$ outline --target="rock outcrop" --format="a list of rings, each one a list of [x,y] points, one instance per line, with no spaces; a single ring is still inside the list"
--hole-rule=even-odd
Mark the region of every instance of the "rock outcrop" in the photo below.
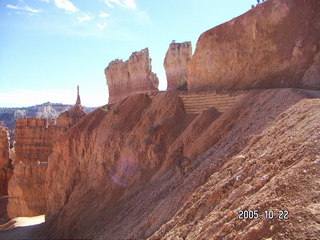
[[[45,177],[48,159],[49,156],[52,152],[53,143],[57,137],[57,130],[52,119],[31,118],[22,118],[17,120],[15,130],[14,130],[16,138],[14,148],[16,156],[14,162],[14,173],[9,182],[8,191],[10,197],[8,205],[8,214],[10,218],[25,216],[34,216],[42,214],[46,211],[45,186]]]
[[[83,117],[86,115],[86,111],[84,107],[81,105],[81,101],[79,91],[79,85],[77,88],[77,97],[76,104],[73,106],[67,111],[66,111],[59,115],[58,119],[57,120],[57,127],[61,129],[64,132],[75,124]]]
[[[46,210],[45,177],[48,163],[48,159],[53,150],[53,146],[60,136],[80,120],[86,113],[80,101],[79,88],[78,89],[77,100],[75,105],[58,117],[56,124],[54,120],[33,117],[17,119],[15,131],[15,143],[14,148],[15,150],[14,173],[10,181],[8,190],[10,197],[8,208],[8,213],[11,218],[23,216],[34,216],[44,214]]]
[[[150,173],[158,170],[164,163],[163,159],[169,147],[191,120],[184,112],[182,101],[176,93],[165,92],[153,95],[145,94],[136,94],[114,104],[103,107],[94,111],[82,121],[67,132],[54,147],[53,153],[50,158],[46,180],[48,199],[48,210],[46,214],[46,221],[64,215],[63,219],[57,221],[59,231],[65,231],[65,227],[69,226],[77,211],[81,211],[84,216],[91,215],[92,209],[87,208],[88,200],[103,199],[103,204],[96,205],[94,212],[98,213],[106,206],[111,206],[122,197],[127,195],[135,188],[151,177]],[[81,199],[76,209],[73,204],[75,199]],[[75,237],[66,232],[65,238]]]
[[[60,114],[64,112],[69,110],[73,105],[67,105],[56,103],[52,103],[48,102],[38,105],[29,107],[21,108],[0,108],[0,126],[8,127],[10,135],[11,147],[13,146],[14,140],[14,135],[13,131],[15,127],[16,120],[20,118],[29,117],[33,117],[57,119]],[[91,112],[96,108],[88,107],[84,107],[86,112]]]
[[[185,89],[187,88],[188,70],[188,65],[191,60],[192,56],[192,47],[191,42],[176,43],[174,42],[170,44],[170,45],[165,57],[164,64],[167,80],[167,90]]]
[[[16,154],[16,158],[14,164],[21,162],[26,165],[33,164],[39,162],[47,162],[47,157],[51,154],[52,150],[52,144],[56,136],[55,125],[54,121],[51,119],[38,118],[34,117],[30,117],[28,118],[22,118],[18,119],[16,123],[15,134],[15,139],[14,149]]]
[[[10,147],[10,139],[8,129],[5,127],[0,127],[0,168],[5,168],[7,167],[9,163]],[[2,192],[0,189],[0,196]]]
[[[8,191],[8,182],[10,179],[12,175],[12,169],[10,151],[10,139],[8,129],[4,127],[0,127],[0,224],[2,223],[1,222],[7,219],[7,207],[8,197],[7,199]]]
[[[123,62],[122,60],[115,60],[109,63],[108,67],[105,69],[105,73],[109,90],[109,103],[113,103],[126,97],[131,94],[138,93],[152,92],[158,90],[158,79],[156,75],[152,72],[151,61],[149,57],[149,52],[148,47],[138,52],[134,52],[127,61]]]
[[[46,182],[48,197],[48,209],[46,216],[48,238],[80,239],[177,239],[202,239],[241,238],[249,239],[276,238],[284,234],[288,239],[311,238],[318,239],[320,236],[316,229],[318,219],[317,206],[320,170],[319,159],[317,151],[319,144],[319,99],[309,99],[320,93],[293,89],[272,89],[268,90],[251,90],[231,107],[222,114],[211,108],[195,117],[187,114],[177,92],[162,92],[151,95],[143,94],[132,95],[122,101],[96,110],[67,132],[54,147],[47,173]],[[238,211],[252,208],[260,211],[261,216],[268,210],[288,210],[290,215],[288,220],[253,219],[249,221],[240,220]]]
[[[227,89],[231,90],[262,88],[295,87],[314,89],[320,89],[320,69],[319,58],[320,47],[319,43],[320,33],[320,2],[312,0],[301,1],[297,0],[269,0],[243,15],[204,33],[199,38],[194,55],[190,64],[188,84],[188,89]]]

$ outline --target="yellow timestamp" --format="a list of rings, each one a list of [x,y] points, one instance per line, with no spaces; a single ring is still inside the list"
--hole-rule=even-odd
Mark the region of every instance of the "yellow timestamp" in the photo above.
[[[263,211],[255,210],[239,210],[238,213],[238,219],[242,220],[261,219],[277,219],[284,220],[289,219],[289,211],[287,210],[267,210]]]

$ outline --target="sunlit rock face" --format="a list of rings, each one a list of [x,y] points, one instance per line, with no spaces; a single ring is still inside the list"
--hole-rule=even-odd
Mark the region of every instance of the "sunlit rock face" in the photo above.
[[[46,208],[45,191],[44,184],[48,158],[52,151],[53,144],[58,135],[58,133],[53,120],[33,117],[17,119],[15,131],[15,142],[14,147],[15,151],[14,168],[14,173],[8,184],[8,193],[10,197],[8,205],[8,214],[10,218],[22,216],[34,216],[44,213]]]
[[[192,47],[191,42],[187,42],[179,43],[172,42],[169,47],[164,61],[164,65],[166,72],[167,81],[168,85],[167,86],[167,90],[183,89],[187,89],[187,81],[189,73],[188,72],[188,65],[191,60],[192,56]]]
[[[320,63],[319,59],[320,15],[320,1],[282,0],[269,0],[245,14],[226,23],[207,31],[200,36],[189,68],[190,74],[188,81],[188,88],[193,90],[208,89],[218,89],[233,90],[261,88],[295,87],[313,89],[320,89]]]
[[[12,175],[13,170],[12,172],[10,145],[10,140],[8,128],[4,127],[0,127],[0,224],[7,219],[7,210],[6,210],[8,199],[7,197],[8,193],[8,182]]]
[[[105,69],[105,73],[109,90],[109,103],[113,103],[122,99],[132,94],[137,93],[141,93],[157,91],[159,82],[157,76],[152,72],[151,61],[148,48],[146,48],[138,52],[134,52],[127,61],[123,62],[122,60],[117,59],[109,63],[108,67]]]
[[[81,103],[78,87],[77,101],[75,105],[58,117],[57,122],[51,119],[31,117],[18,119],[16,123],[15,134],[15,142],[14,147],[15,151],[14,168],[14,173],[9,182],[8,191],[10,197],[7,209],[9,217],[13,218],[23,216],[35,216],[45,213],[46,209],[46,205],[45,180],[47,167],[50,160],[50,156],[53,150],[53,146],[58,140],[60,136],[84,117],[87,113]]]

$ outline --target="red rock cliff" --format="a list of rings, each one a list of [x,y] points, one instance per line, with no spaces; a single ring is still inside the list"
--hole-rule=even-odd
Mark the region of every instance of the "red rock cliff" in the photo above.
[[[8,182],[10,178],[12,175],[12,171],[10,155],[10,141],[8,129],[4,127],[0,127],[0,225],[3,220],[6,220],[7,214],[6,208],[7,206],[7,202],[8,200],[6,196],[8,195]]]
[[[9,158],[9,154],[10,148],[9,150],[10,142],[9,133],[7,128],[5,127],[0,127],[0,168],[6,168],[8,164]]]
[[[79,90],[78,91],[77,100],[76,104],[67,111],[61,114],[57,120],[57,124],[55,124],[53,120],[49,119],[33,118],[35,117],[18,119],[16,123],[15,133],[16,141],[14,146],[16,154],[14,174],[9,183],[9,194],[11,197],[8,206],[8,213],[11,218],[21,216],[33,216],[45,213],[46,209],[45,179],[49,156],[52,152],[54,144],[62,134],[79,121],[86,113],[80,101]]]
[[[245,89],[260,88],[293,87],[316,89],[320,89],[320,50],[319,46],[320,30],[320,1],[308,0],[269,0],[243,15],[202,34],[199,39],[190,66],[190,75],[188,82],[188,89]]]
[[[319,139],[319,99],[308,99],[307,93],[319,95],[316,91],[307,91],[292,89],[271,89],[267,90],[250,90],[247,95],[222,114],[212,108],[199,114],[195,119],[185,113],[183,103],[175,91],[157,93],[153,95],[139,94],[130,96],[122,101],[96,110],[67,132],[54,147],[49,164],[46,179],[48,206],[46,217],[48,238],[59,239],[159,239],[207,239],[248,239],[277,238],[285,233],[288,239],[311,238],[320,239],[316,226],[317,222],[316,200],[318,196],[320,169],[319,158],[317,154]],[[251,208],[263,210],[268,209],[287,209],[290,213],[289,221],[261,219],[253,219],[249,221],[241,221],[238,214],[239,210]]]
[[[21,118],[16,121],[16,127],[14,131],[15,135],[15,142],[14,147],[16,155],[15,163],[21,162],[26,165],[35,163],[40,162],[47,162],[47,157],[51,154],[52,150],[52,144],[55,138],[55,130],[54,121],[50,119],[46,119],[33,117],[29,117],[27,118]]]
[[[149,57],[149,51],[147,47],[139,52],[133,52],[128,61],[117,60],[110,62],[109,66],[105,69],[105,73],[109,90],[109,103],[112,103],[124,98],[131,94],[136,93],[150,92],[158,90],[158,79],[152,71],[151,63],[151,59]]]
[[[168,50],[164,61],[164,65],[166,72],[168,87],[167,85],[167,90],[174,90],[178,88],[186,88],[186,85],[188,77],[188,65],[191,60],[192,56],[192,49],[191,42],[184,42],[182,43],[171,43]]]
[[[45,176],[48,158],[52,151],[53,143],[57,137],[53,120],[32,117],[28,118],[17,119],[15,131],[15,140],[16,142],[14,146],[16,157],[14,163],[15,168],[14,173],[9,182],[8,190],[10,197],[8,207],[8,215],[12,218],[22,216],[33,216],[42,214],[46,211],[45,187]]]

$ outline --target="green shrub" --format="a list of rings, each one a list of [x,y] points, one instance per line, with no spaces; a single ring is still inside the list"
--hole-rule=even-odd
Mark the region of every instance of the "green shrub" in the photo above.
[[[178,85],[177,90],[187,90],[187,80],[185,75],[180,75],[179,81]]]

